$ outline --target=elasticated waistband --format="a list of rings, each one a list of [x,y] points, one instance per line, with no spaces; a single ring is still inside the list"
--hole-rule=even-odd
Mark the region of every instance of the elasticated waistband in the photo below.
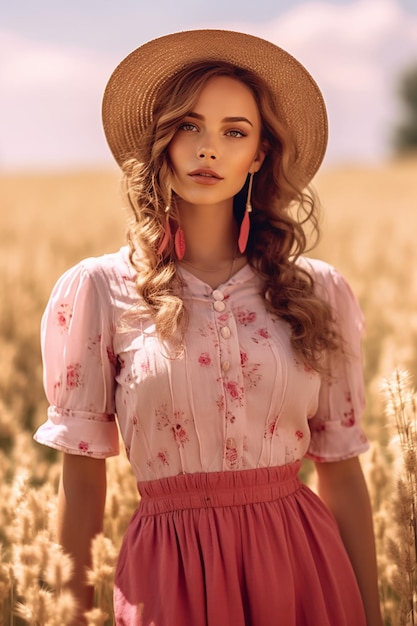
[[[242,505],[276,500],[287,496],[299,489],[303,484],[298,475],[301,464],[299,461],[285,466],[252,469],[246,470],[185,474],[148,481],[142,481],[138,483],[138,489],[141,496],[140,509],[141,515],[151,515],[184,509],[205,508]]]

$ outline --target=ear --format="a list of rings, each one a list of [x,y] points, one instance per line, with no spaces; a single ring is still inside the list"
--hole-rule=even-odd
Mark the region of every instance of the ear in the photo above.
[[[249,170],[250,175],[259,171],[262,165],[266,155],[266,150],[261,146],[260,146]]]

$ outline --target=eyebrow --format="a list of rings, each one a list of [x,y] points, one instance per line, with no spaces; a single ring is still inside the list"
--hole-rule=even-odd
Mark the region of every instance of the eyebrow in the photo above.
[[[226,117],[222,119],[223,124],[224,123],[228,123],[245,122],[249,124],[249,125],[253,127],[253,125],[251,121],[247,118],[242,116],[229,116],[231,117]],[[203,121],[204,121],[204,116],[194,112],[190,112],[187,117],[189,117]]]

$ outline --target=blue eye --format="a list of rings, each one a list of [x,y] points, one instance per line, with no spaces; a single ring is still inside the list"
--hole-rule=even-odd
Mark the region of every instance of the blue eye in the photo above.
[[[198,130],[198,129],[195,124],[194,124],[190,122],[184,122],[179,126],[179,130],[189,131],[194,132]]]
[[[237,138],[245,137],[248,135],[241,130],[236,129],[232,129],[232,130],[227,131],[226,135]]]

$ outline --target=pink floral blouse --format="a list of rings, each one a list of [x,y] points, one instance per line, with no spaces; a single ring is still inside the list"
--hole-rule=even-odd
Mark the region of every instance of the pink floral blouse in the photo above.
[[[346,356],[331,356],[332,379],[327,383],[299,361],[291,350],[288,325],[267,311],[259,294],[260,280],[248,264],[215,290],[180,267],[185,284],[184,299],[190,316],[182,354],[177,358],[157,337],[150,320],[138,319],[134,328],[120,323],[121,315],[134,305],[137,298],[127,248],[122,248],[119,252],[85,260],[65,273],[58,281],[53,291],[42,321],[42,347],[44,363],[44,383],[49,404],[48,419],[35,433],[36,441],[69,453],[105,457],[117,454],[119,449],[119,429],[137,480],[147,480],[183,473],[246,469],[286,464],[306,456],[321,461],[336,461],[354,456],[367,449],[368,443],[358,421],[365,402],[361,363],[362,314],[348,285],[336,270],[324,262],[302,258],[300,263],[308,265],[317,282],[317,289],[330,301],[346,344]]]

